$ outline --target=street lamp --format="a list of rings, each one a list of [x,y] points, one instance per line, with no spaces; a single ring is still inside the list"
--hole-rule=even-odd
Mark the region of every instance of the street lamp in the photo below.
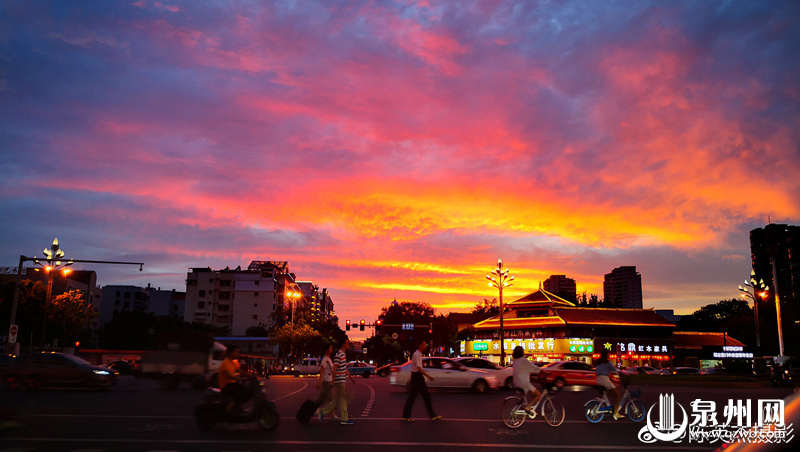
[[[741,285],[738,286],[739,291],[742,292],[741,297],[746,299],[749,298],[753,300],[754,306],[755,329],[756,333],[756,343],[757,347],[761,346],[760,341],[758,307],[758,298],[765,299],[769,290],[769,286],[765,285],[763,279],[756,282],[754,270],[751,270],[750,281],[744,280],[744,287]]]
[[[61,260],[65,255],[64,251],[59,248],[58,239],[55,237],[50,249],[45,248],[43,251],[46,257],[43,263],[34,257],[34,264],[42,266],[47,274],[47,285],[40,345],[44,347],[46,337],[46,333],[48,310],[50,304],[55,273],[61,269],[65,276],[71,271],[65,267],[73,265],[73,259],[66,263],[62,263]]]
[[[290,306],[290,323],[292,323],[293,325],[294,302],[303,295],[302,294],[302,293],[294,291],[295,290],[289,290],[285,295],[287,298],[289,302]]]
[[[504,312],[503,303],[503,287],[512,287],[511,281],[514,281],[514,276],[509,276],[509,268],[503,268],[502,260],[498,258],[497,266],[485,277],[490,281],[488,286],[497,288],[499,292],[500,332],[500,362],[501,366],[505,366],[504,336],[503,317]]]

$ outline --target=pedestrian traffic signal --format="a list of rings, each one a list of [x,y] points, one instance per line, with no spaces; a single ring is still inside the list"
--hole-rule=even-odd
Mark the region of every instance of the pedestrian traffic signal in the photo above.
[[[351,327],[351,322],[350,320],[346,320],[346,330],[349,331],[350,331]]]
[[[361,320],[360,321],[360,331],[365,331],[365,320],[363,319]]]

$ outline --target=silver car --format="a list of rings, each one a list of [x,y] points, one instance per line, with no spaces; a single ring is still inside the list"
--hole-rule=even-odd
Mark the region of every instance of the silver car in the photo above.
[[[424,357],[422,360],[424,371],[434,378],[433,382],[426,379],[426,383],[429,388],[454,388],[469,389],[477,393],[484,393],[491,389],[497,389],[500,385],[496,376],[484,370],[469,368],[451,359],[438,357]],[[404,364],[391,367],[390,384],[408,388],[411,376],[411,361]]]

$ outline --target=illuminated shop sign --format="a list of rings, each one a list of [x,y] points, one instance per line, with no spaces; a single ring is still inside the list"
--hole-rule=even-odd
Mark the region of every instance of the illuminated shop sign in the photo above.
[[[745,347],[741,346],[702,346],[702,356],[706,359],[754,359],[754,354]]]
[[[608,350],[610,358],[649,359],[653,359],[657,360],[666,359],[673,354],[674,341],[669,339],[649,339],[609,338],[594,338],[595,355],[598,357],[601,350]]]
[[[591,339],[581,338],[546,338],[542,339],[510,339],[504,340],[504,348],[508,354],[517,346],[522,346],[526,354],[534,354],[538,356],[551,357],[562,357],[566,354],[576,355],[585,354],[590,354],[594,352],[594,344]],[[500,341],[490,340],[476,340],[474,341],[466,341],[464,346],[462,352],[466,354],[479,354],[500,355]]]

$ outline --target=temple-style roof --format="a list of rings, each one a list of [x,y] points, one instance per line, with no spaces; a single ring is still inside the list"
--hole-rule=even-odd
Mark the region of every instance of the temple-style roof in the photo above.
[[[605,308],[571,307],[562,307],[552,306],[547,316],[517,317],[518,312],[513,310],[504,315],[504,329],[513,329],[540,328],[571,326],[621,326],[638,327],[642,326],[653,327],[675,328],[674,324],[668,321],[651,309],[627,309]],[[492,329],[499,329],[499,315],[477,323],[472,328],[481,330]]]
[[[674,331],[673,336],[676,348],[691,349],[700,349],[704,346],[747,346],[744,343],[720,332],[696,332]]]
[[[577,305],[545,290],[540,287],[539,289],[513,301],[505,303],[508,308],[513,309],[521,307],[536,306],[542,306],[546,305],[551,306],[568,306],[573,307]]]

